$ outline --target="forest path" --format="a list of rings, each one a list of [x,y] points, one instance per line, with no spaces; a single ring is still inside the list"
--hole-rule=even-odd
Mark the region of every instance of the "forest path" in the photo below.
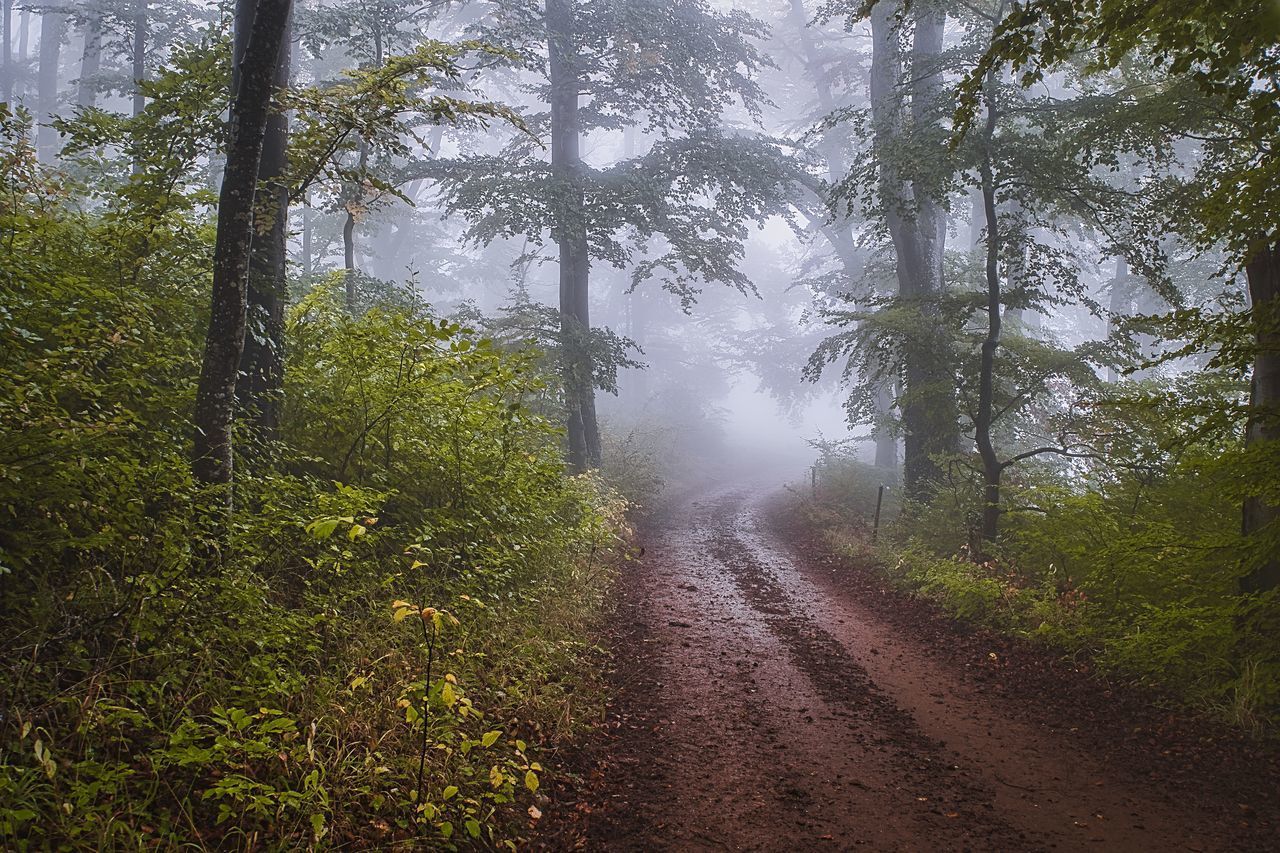
[[[930,643],[930,631],[904,631],[870,607],[828,566],[785,543],[768,513],[767,490],[731,488],[708,492],[671,510],[645,539],[646,555],[626,570],[615,627],[616,693],[612,712],[616,735],[601,766],[586,845],[599,850],[1048,850],[1199,851],[1242,849],[1228,824],[1161,790],[1160,783],[1075,741],[1071,730],[1049,728],[1032,709],[1010,712],[989,680],[973,678]]]

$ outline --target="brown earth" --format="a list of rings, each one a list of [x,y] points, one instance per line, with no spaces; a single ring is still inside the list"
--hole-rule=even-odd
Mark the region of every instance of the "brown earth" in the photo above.
[[[610,717],[596,746],[583,757],[580,783],[553,792],[538,845],[544,849],[641,850],[1064,850],[1177,851],[1280,850],[1280,768],[1274,751],[1212,729],[1208,723],[1168,715],[1039,649],[960,626],[919,601],[888,591],[873,573],[835,558],[788,512],[759,489],[726,488],[680,503],[644,536],[645,555],[622,578],[612,638],[616,667]]]

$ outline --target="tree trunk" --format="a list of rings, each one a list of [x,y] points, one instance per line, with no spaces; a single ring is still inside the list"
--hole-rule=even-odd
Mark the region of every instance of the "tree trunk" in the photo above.
[[[267,123],[270,115],[275,71],[290,13],[291,0],[258,0],[240,70],[240,82],[231,106],[226,162],[219,202],[214,260],[210,320],[196,400],[193,473],[198,483],[224,487],[222,498],[226,511],[231,509],[234,449],[232,439],[238,369],[244,344],[248,276],[253,235],[254,201]],[[236,20],[237,31],[249,23]]]
[[[1246,267],[1252,312],[1257,330],[1257,348],[1251,385],[1250,413],[1245,435],[1246,446],[1251,447],[1267,442],[1280,441],[1280,334],[1277,330],[1276,319],[1280,293],[1280,242],[1273,238],[1258,249]],[[1241,591],[1247,593],[1260,593],[1280,587],[1280,554],[1271,553],[1241,580]],[[1245,500],[1242,515],[1242,530],[1246,536],[1255,534],[1280,520],[1280,507],[1268,503],[1259,496]]]
[[[42,162],[48,163],[56,159],[59,135],[51,123],[58,111],[59,63],[66,15],[55,11],[45,11],[41,17],[39,64],[37,91],[39,129],[37,133],[37,154]]]
[[[1109,297],[1109,314],[1107,320],[1109,338],[1115,327],[1115,318],[1129,315],[1131,308],[1131,301],[1129,290],[1127,260],[1123,257],[1117,257],[1115,267],[1115,271],[1111,284],[1111,291]],[[1107,367],[1107,381],[1114,384],[1119,378],[1114,367]]]
[[[892,416],[893,396],[890,381],[885,378],[876,390],[875,401],[877,423],[872,432],[875,442],[875,467],[895,471],[898,466],[898,451],[896,438],[888,424]]]
[[[988,331],[981,348],[978,410],[975,417],[975,438],[982,462],[984,481],[981,532],[982,547],[973,554],[976,560],[986,559],[986,545],[995,541],[998,534],[1002,467],[995,450],[992,434],[994,411],[995,359],[1000,342],[1002,318],[1002,296],[998,262],[1001,236],[996,204],[996,191],[991,152],[997,120],[997,108],[995,102],[994,71],[987,77],[986,122],[980,168],[986,235],[985,275],[987,287]]]
[[[904,436],[904,481],[909,498],[927,499],[933,485],[941,480],[942,473],[935,456],[956,451],[959,445],[958,411],[953,370],[940,320],[938,300],[942,292],[942,255],[945,237],[945,213],[936,192],[921,179],[910,182],[893,167],[890,149],[901,132],[903,58],[899,49],[895,9],[898,3],[881,0],[872,10],[873,55],[869,84],[875,147],[879,150],[880,194],[896,257],[899,298],[920,314],[919,332],[903,348],[904,393],[901,405]],[[912,55],[912,111],[917,129],[935,122],[941,95],[938,61],[946,15],[927,10],[917,14]]]
[[[599,464],[601,456],[600,436],[595,411],[593,369],[590,351],[589,280],[590,257],[587,240],[584,193],[581,180],[580,129],[578,112],[580,83],[576,63],[574,0],[546,0],[546,14],[551,92],[551,159],[556,185],[555,237],[559,251],[559,279],[561,326],[561,357],[567,415],[569,468],[577,473]]]
[[[356,271],[354,238],[355,218],[354,211],[348,206],[343,228],[344,266],[344,275],[346,306],[348,313],[354,315],[356,311],[357,296],[356,289]]]
[[[311,276],[313,272],[312,230],[310,200],[309,190],[304,197],[302,211],[302,270],[305,277]]]
[[[85,109],[95,106],[98,87],[97,79],[101,66],[103,24],[102,15],[91,10],[85,24],[84,41],[78,85],[77,104]]]
[[[0,12],[3,16],[2,27],[3,44],[0,48],[0,100],[6,103],[13,104],[13,87],[14,69],[12,51],[12,36],[13,0],[2,0],[0,7]]]
[[[132,103],[132,113],[135,117],[141,114],[145,107],[145,98],[140,84],[145,80],[145,56],[148,21],[148,0],[134,0],[134,10],[132,52],[132,78],[134,82],[134,87]]]
[[[259,171],[261,191],[255,205],[254,228],[249,274],[246,339],[240,367],[242,379],[237,387],[238,403],[259,441],[270,441],[278,431],[284,375],[284,310],[287,299],[287,280],[288,188],[284,181],[287,168],[288,118],[283,110],[273,108],[268,116]],[[287,26],[278,57],[273,82],[276,92],[289,86],[291,53]],[[235,48],[237,64],[243,58],[248,39],[237,38]],[[254,0],[238,0],[238,4],[247,7],[243,14],[252,17]]]
[[[31,12],[24,8],[19,17],[18,48],[16,61],[14,67],[14,78],[13,82],[15,89],[13,96],[15,103],[21,103],[29,93],[29,84],[18,78],[18,74],[26,74],[29,55],[28,49],[29,45],[30,21]]]

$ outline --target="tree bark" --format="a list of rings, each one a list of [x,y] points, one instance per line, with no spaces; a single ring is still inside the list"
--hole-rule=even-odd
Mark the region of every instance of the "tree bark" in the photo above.
[[[354,240],[355,218],[354,211],[348,206],[343,228],[344,266],[344,276],[346,307],[349,314],[355,315],[357,302],[355,248]]]
[[[0,100],[6,103],[13,104],[13,87],[14,69],[12,51],[12,36],[13,0],[3,0],[0,4],[0,12],[3,16],[2,27],[3,44],[0,48]]]
[[[1002,299],[999,260],[1001,232],[996,203],[996,190],[991,151],[997,119],[994,86],[994,72],[987,77],[986,121],[980,170],[986,235],[985,274],[987,289],[988,331],[981,348],[978,410],[975,416],[975,437],[983,468],[983,502],[980,534],[983,545],[972,555],[979,560],[986,558],[986,545],[995,541],[998,535],[1002,466],[995,450],[992,434],[994,411],[995,359],[1000,343],[1002,320]]]
[[[270,441],[278,432],[284,376],[284,310],[287,300],[287,279],[288,188],[285,182],[287,168],[288,118],[284,110],[273,108],[268,116],[259,171],[260,192],[255,204],[254,227],[249,273],[246,339],[240,367],[242,378],[237,387],[238,403],[258,441]],[[287,25],[280,49],[272,83],[277,92],[289,87],[291,65],[290,29]],[[248,39],[237,38],[235,45],[236,63],[243,59]],[[243,14],[252,17],[254,0],[238,0],[238,4],[247,7]]]
[[[1109,314],[1107,320],[1107,327],[1108,337],[1114,331],[1116,318],[1126,316],[1131,312],[1132,302],[1127,279],[1129,274],[1127,260],[1123,257],[1117,257],[1109,298]],[[1107,382],[1112,383],[1117,382],[1119,377],[1114,366],[1108,366],[1107,371]]]
[[[49,163],[56,159],[59,135],[51,123],[58,111],[59,63],[66,18],[64,14],[54,11],[45,11],[41,17],[41,23],[37,93],[39,124],[37,135],[37,153],[41,162]]]
[[[275,71],[290,12],[291,0],[258,0],[239,73],[241,78],[231,107],[228,145],[217,220],[210,319],[196,401],[193,475],[201,484],[225,487],[222,496],[224,510],[231,510],[234,449],[232,439],[238,369],[244,344],[248,275],[253,234],[254,202],[267,123],[270,114]],[[237,31],[247,23],[237,20]]]
[[[310,196],[309,190],[303,200],[302,213],[302,261],[303,275],[307,277],[311,276],[313,272],[312,228],[311,219]]]
[[[1250,412],[1245,435],[1246,448],[1269,442],[1280,441],[1280,332],[1276,332],[1280,290],[1280,243],[1273,236],[1256,251],[1246,268],[1252,311],[1257,329],[1256,350],[1251,387]],[[1280,554],[1271,553],[1241,579],[1241,592],[1250,593],[1266,592],[1280,587]],[[1256,534],[1280,520],[1280,507],[1270,504],[1259,496],[1245,500],[1242,510],[1242,531],[1246,536]]]
[[[132,78],[134,82],[134,89],[132,103],[132,113],[135,117],[141,114],[145,107],[145,98],[140,84],[145,80],[145,54],[147,39],[148,15],[148,0],[134,0],[134,10],[132,52]]]
[[[869,83],[874,139],[880,176],[880,196],[895,251],[900,299],[918,312],[920,323],[915,340],[908,340],[903,353],[904,394],[901,405],[904,436],[904,481],[909,498],[927,499],[933,485],[941,480],[942,472],[935,457],[959,449],[959,430],[955,383],[938,304],[943,289],[942,266],[946,220],[937,192],[918,176],[910,181],[894,167],[892,147],[901,134],[903,99],[903,65],[895,17],[896,1],[880,0],[871,11],[873,51]],[[941,76],[938,63],[946,14],[925,9],[917,13],[911,60],[913,82],[911,108],[917,131],[935,122],[941,96]]]
[[[546,14],[551,92],[551,148],[552,172],[556,181],[555,239],[558,245],[562,372],[567,413],[568,466],[577,473],[600,464],[601,448],[594,396],[593,366],[590,350],[589,274],[590,264],[585,215],[585,199],[581,176],[579,107],[580,81],[576,64],[574,0],[546,0]]]
[[[78,91],[77,98],[78,105],[83,108],[95,107],[98,85],[96,80],[101,68],[103,25],[102,15],[91,9],[85,24],[84,41],[79,78],[77,84]]]

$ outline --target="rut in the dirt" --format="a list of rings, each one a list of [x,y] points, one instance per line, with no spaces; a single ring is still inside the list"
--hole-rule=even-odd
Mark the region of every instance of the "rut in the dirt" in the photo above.
[[[624,578],[614,640],[618,666],[612,715],[616,733],[599,766],[601,788],[589,793],[586,847],[603,850],[787,850],[820,849],[930,850],[1187,850],[1268,849],[1264,836],[1225,825],[1196,803],[1173,803],[1152,780],[1083,750],[1058,733],[1009,714],[926,641],[890,626],[830,581],[829,570],[805,564],[768,527],[759,490],[727,490],[690,503],[646,539],[647,556]]]

